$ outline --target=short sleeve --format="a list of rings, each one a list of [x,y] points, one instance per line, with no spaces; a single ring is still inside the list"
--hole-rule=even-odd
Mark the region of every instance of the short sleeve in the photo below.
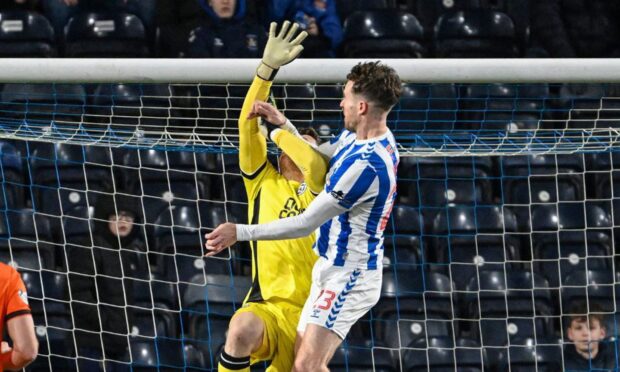
[[[5,320],[8,320],[14,317],[21,315],[30,313],[26,288],[19,274],[15,273],[11,279],[11,284],[9,284],[7,295],[7,311]]]

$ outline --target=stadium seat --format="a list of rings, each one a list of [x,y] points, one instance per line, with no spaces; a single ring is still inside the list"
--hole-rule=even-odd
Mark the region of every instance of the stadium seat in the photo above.
[[[34,57],[53,57],[57,56],[57,50],[55,44],[55,37],[53,29],[49,21],[42,15],[35,12],[21,11],[0,11],[0,57],[11,57],[15,58]]]
[[[398,371],[391,355],[390,351],[383,348],[374,348],[372,342],[368,342],[362,346],[353,346],[349,345],[345,342],[337,349],[328,366],[329,370],[335,372],[363,372],[367,371],[386,372],[394,372]]]
[[[533,252],[536,259],[534,269],[548,277],[551,286],[555,287],[561,282],[561,278],[566,278],[574,272],[587,269],[592,270],[607,270],[611,268],[613,263],[612,250],[612,222],[610,216],[600,206],[578,203],[561,203],[557,205],[538,205],[532,207],[532,230]]]
[[[0,94],[1,99],[0,112],[6,122],[5,126],[14,125],[23,125],[24,119],[32,131],[49,131],[56,132],[60,135],[68,137],[79,133],[80,125],[86,102],[86,94],[84,89],[81,85],[71,84],[3,84]]]
[[[378,341],[384,343],[390,347],[397,347],[406,345],[413,339],[426,335],[450,335],[451,321],[454,315],[451,291],[452,287],[451,281],[444,274],[433,272],[424,272],[417,266],[406,269],[402,268],[388,270],[384,272],[383,286],[380,300],[371,311],[374,327],[374,334]]]
[[[97,135],[119,139],[130,138],[135,135],[144,140],[151,138],[158,139],[163,131],[168,130],[171,136],[179,135],[178,130],[168,125],[171,107],[170,101],[171,93],[168,85],[162,84],[100,84],[94,90],[85,121],[85,127]]]
[[[487,370],[488,363],[486,357],[486,352],[473,340],[458,338],[455,343],[451,337],[432,337],[427,341],[422,339],[416,340],[409,345],[402,353],[402,359],[403,371],[408,372],[415,372],[428,369],[434,371],[444,372],[451,371],[475,372],[480,371]]]
[[[388,119],[392,119],[395,124],[391,127],[393,132],[397,135],[438,134],[446,134],[459,129],[456,125],[458,108],[458,102],[456,88],[455,84],[421,84],[405,83],[402,88],[399,104],[395,107]]]
[[[394,265],[401,266],[407,266],[416,265],[420,259],[420,236],[423,229],[423,223],[420,215],[418,209],[404,205],[395,205],[386,227],[384,238],[384,267]]]
[[[474,158],[462,157],[437,158],[403,157],[399,165],[399,181],[401,186],[398,190],[400,196],[398,201],[414,206],[420,206],[423,214],[428,221],[432,221],[436,212],[441,210],[448,205],[484,205],[491,204],[493,197],[492,182],[492,162],[490,158],[478,157]]]
[[[502,198],[504,203],[528,205],[532,203],[554,203],[560,201],[574,201],[583,200],[585,196],[583,176],[583,160],[577,155],[534,155],[528,156],[501,157],[499,165],[502,176]]]
[[[30,209],[9,210],[0,215],[0,262],[9,263],[19,270],[23,269],[35,271],[40,271],[41,269],[52,270],[57,270],[55,248],[51,234],[50,225],[49,221],[43,216],[35,213]]]
[[[284,115],[293,122],[300,121],[308,122],[312,121],[314,112],[313,110],[315,102],[314,101],[316,97],[315,88],[313,84],[308,83],[299,85],[293,84],[285,86],[281,92],[276,91],[283,97],[277,101],[278,107],[283,110]]]
[[[602,84],[577,84],[563,84],[560,88],[556,105],[552,106],[555,117],[566,124],[562,128],[582,129],[617,127],[616,120],[617,116],[615,113],[618,107],[617,100],[612,97],[609,97],[609,93]]]
[[[482,7],[482,0],[454,0],[450,1],[438,0],[405,0],[407,10],[417,16],[421,23],[425,32],[425,39],[430,43],[433,37],[433,31],[438,19],[445,13],[447,13],[458,10],[474,9]]]
[[[386,9],[394,7],[391,0],[360,0],[355,2],[344,0],[336,0],[336,9],[338,13],[340,20],[344,21],[348,16],[357,11],[369,10]]]
[[[521,342],[519,346],[510,346],[500,354],[499,361],[498,370],[503,371],[523,372],[535,370],[544,372],[561,371],[561,359],[562,353],[561,346],[557,340],[540,338],[542,339],[527,339]]]
[[[174,368],[182,369],[185,365],[184,358],[184,351],[183,342],[180,340],[162,338],[152,339],[135,337],[131,339],[130,345],[132,365],[130,370],[143,372],[152,371],[153,369],[160,370],[174,370]]]
[[[65,57],[75,57],[108,58],[112,57],[119,58],[127,57],[142,58],[150,56],[147,37],[141,20],[135,15],[124,13],[82,13],[71,18],[65,28]]]
[[[502,132],[514,132],[518,130],[533,130],[554,127],[553,121],[547,122],[542,120],[549,118],[545,104],[550,95],[548,84],[523,85],[494,83],[496,84],[474,84],[466,86],[462,107],[462,119],[468,128],[479,131],[483,134]]]
[[[560,291],[561,297],[561,313],[566,314],[570,313],[571,306],[577,301],[582,300],[592,303],[596,303],[606,312],[612,312],[616,311],[616,304],[614,300],[615,288],[614,290],[615,276],[611,268],[595,270],[588,268],[588,270],[575,271],[567,277],[563,278]]]
[[[436,57],[443,58],[511,58],[519,56],[518,42],[513,21],[505,13],[484,9],[465,10],[453,11],[444,14],[439,18],[435,26],[434,43]]]
[[[211,227],[214,221],[203,217],[210,214],[221,220],[226,213],[224,206],[217,205],[204,208],[199,212],[194,205],[177,205],[172,208],[164,210],[155,221],[153,231],[156,260],[158,268],[166,280],[188,282],[198,274],[231,274],[231,261],[227,259],[203,257],[204,253],[203,246],[203,237],[206,232],[202,227]],[[200,212],[203,216],[199,217]]]
[[[359,11],[348,16],[344,24],[344,37],[342,46],[344,57],[349,58],[420,58],[426,55],[426,51],[421,43],[423,38],[423,31],[422,27],[414,15],[400,10],[392,9]]]
[[[190,338],[205,343],[203,350],[214,356],[220,345],[224,343],[229,321],[235,310],[239,308],[251,285],[250,277],[208,274],[196,276],[186,288],[183,294],[183,315],[187,318],[186,327]]]
[[[509,210],[503,210],[498,206],[486,207],[470,207],[450,206],[438,213],[433,222],[430,239],[428,239],[426,259],[431,262],[449,266],[450,275],[455,280],[456,288],[461,289],[467,284],[456,278],[470,278],[476,275],[480,270],[496,270],[515,265],[510,262],[521,260],[520,237],[517,233],[517,225],[515,215]]]
[[[146,281],[142,280],[126,280],[122,281],[126,288],[133,286],[132,290],[133,296],[127,299],[128,310],[130,311],[130,325],[132,334],[148,337],[166,337],[170,338],[179,337],[181,321],[179,311],[181,307],[177,287],[175,284],[165,282],[157,280]]]

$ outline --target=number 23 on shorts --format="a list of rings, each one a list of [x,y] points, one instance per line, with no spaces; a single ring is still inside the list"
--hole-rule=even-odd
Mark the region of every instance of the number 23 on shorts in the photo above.
[[[323,310],[327,310],[331,308],[332,304],[333,301],[336,296],[336,293],[332,291],[328,290],[321,290],[321,291],[317,299],[314,303],[313,307],[316,308]]]

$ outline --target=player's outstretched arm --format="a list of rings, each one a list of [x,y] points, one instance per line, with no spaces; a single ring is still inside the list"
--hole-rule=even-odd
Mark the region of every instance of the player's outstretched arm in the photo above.
[[[267,223],[255,225],[248,225],[228,223],[221,224],[212,232],[205,235],[207,241],[205,245],[208,251],[207,256],[212,256],[231,246],[238,241],[271,240],[292,239],[307,236],[318,228],[322,224],[326,221],[343,213],[347,210],[332,196],[323,191],[312,201],[307,209],[302,214],[292,217],[282,219]]]
[[[257,73],[246,95],[239,118],[239,129],[240,167],[241,171],[248,175],[252,175],[266,163],[266,141],[259,133],[256,117],[253,113],[254,102],[267,100],[273,79],[279,67],[294,60],[303,49],[301,43],[307,35],[305,31],[300,33],[293,39],[298,29],[298,24],[293,24],[289,30],[290,22],[286,21],[276,36],[276,23],[271,24],[269,36],[260,65],[257,69]]]

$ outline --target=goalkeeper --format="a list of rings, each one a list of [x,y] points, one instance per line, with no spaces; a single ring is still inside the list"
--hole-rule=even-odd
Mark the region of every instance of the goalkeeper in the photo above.
[[[279,112],[266,101],[278,67],[293,60],[304,48],[300,45],[307,33],[302,32],[294,38],[299,25],[285,22],[276,36],[276,24],[272,23],[261,64],[245,98],[239,120],[239,162],[248,198],[249,220],[253,223],[262,223],[297,215],[303,212],[324,186],[327,162],[313,147],[317,145],[318,136],[314,130],[296,133],[293,125]],[[312,268],[317,258],[312,249],[315,238],[311,236],[292,240],[251,242],[252,254],[252,285],[242,307],[235,314],[231,320],[225,345],[219,360],[218,371],[250,371],[250,365],[258,361],[271,360],[269,371],[289,371],[293,368],[297,325],[301,312],[310,290]],[[267,159],[266,137],[270,137],[283,152],[279,159],[279,173]],[[259,117],[265,125],[259,128]]]

